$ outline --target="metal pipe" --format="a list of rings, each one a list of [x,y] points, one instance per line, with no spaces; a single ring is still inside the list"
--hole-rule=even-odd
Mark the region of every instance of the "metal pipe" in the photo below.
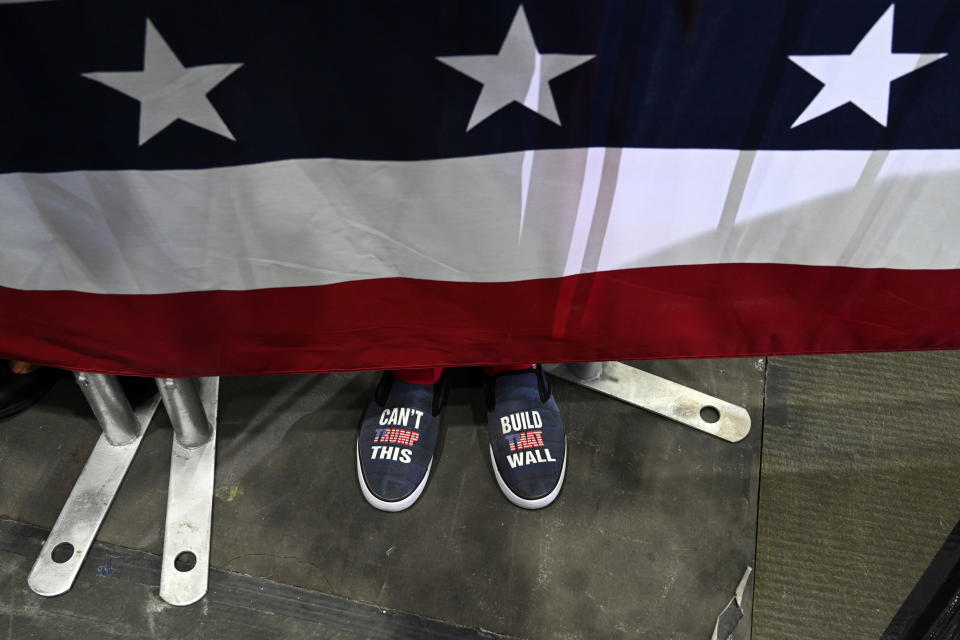
[[[94,373],[74,372],[75,379],[94,413],[108,442],[113,446],[125,445],[137,439],[140,427],[132,408],[116,377],[112,375]]]
[[[577,363],[567,363],[567,367],[572,374],[583,381],[591,381],[599,379],[603,373],[603,362],[579,362]]]
[[[157,378],[156,382],[174,430],[178,442],[185,448],[196,448],[208,442],[212,434],[212,430],[203,407],[195,379],[191,378]]]

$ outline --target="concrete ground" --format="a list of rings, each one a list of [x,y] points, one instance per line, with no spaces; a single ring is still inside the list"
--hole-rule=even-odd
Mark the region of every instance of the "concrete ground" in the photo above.
[[[429,486],[415,507],[398,515],[378,512],[362,501],[353,466],[353,444],[359,419],[377,377],[373,372],[222,379],[210,589],[202,602],[183,608],[168,607],[157,596],[171,438],[169,421],[161,409],[156,416],[72,592],[49,600],[29,592],[25,577],[95,441],[98,429],[75,384],[63,380],[37,407],[0,424],[0,630],[12,638],[326,637],[333,638],[511,637],[528,638],[708,638],[748,567],[757,569],[744,592],[743,617],[733,629],[733,639],[877,637],[960,516],[956,434],[960,353],[922,353],[789,358],[646,362],[633,365],[747,407],[754,423],[750,435],[738,444],[727,443],[574,385],[553,382],[568,430],[570,455],[566,487],[555,504],[539,513],[518,510],[501,497],[488,466],[482,394],[475,371],[458,371],[444,416],[445,438]]]

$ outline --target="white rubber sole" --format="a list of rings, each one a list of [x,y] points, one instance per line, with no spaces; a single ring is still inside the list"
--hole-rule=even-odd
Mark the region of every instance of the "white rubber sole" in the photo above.
[[[420,496],[426,486],[432,466],[433,458],[430,461],[424,477],[412,493],[407,497],[397,501],[386,501],[379,498],[370,491],[367,486],[363,475],[359,450],[359,442],[356,442],[356,466],[358,479],[362,493],[367,502],[372,506],[380,510],[387,512],[397,512],[405,510],[414,504]]]
[[[561,489],[564,481],[568,455],[567,454],[567,445],[565,437],[564,459],[560,477],[556,486],[550,493],[540,498],[532,500],[525,499],[516,494],[506,485],[499,472],[493,452],[492,445],[489,446],[490,459],[497,482],[501,491],[510,502],[519,507],[532,510],[544,508],[549,505],[555,500]]]

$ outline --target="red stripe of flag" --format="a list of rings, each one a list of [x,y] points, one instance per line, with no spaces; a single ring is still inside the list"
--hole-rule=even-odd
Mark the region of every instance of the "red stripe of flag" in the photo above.
[[[500,283],[459,283],[403,279],[382,279],[313,287],[143,295],[111,295],[0,288],[0,352],[2,356],[79,370],[171,376],[225,375],[515,363],[960,348],[960,270],[898,270],[758,264],[720,264],[623,270],[562,278]]]

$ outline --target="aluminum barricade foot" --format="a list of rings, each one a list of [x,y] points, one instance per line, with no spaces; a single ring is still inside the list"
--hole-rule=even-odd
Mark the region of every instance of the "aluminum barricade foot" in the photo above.
[[[193,379],[156,379],[175,432],[172,449],[160,585],[160,597],[168,603],[181,606],[191,604],[202,598],[207,590],[210,548],[211,524],[214,490],[215,456],[219,377]]]
[[[75,377],[97,418],[103,432],[95,445],[46,541],[28,577],[28,584],[33,591],[42,596],[57,596],[70,590],[133,459],[159,403],[159,395],[133,411],[115,376],[77,372]]]
[[[545,364],[544,371],[564,380],[586,387],[730,442],[739,442],[749,433],[751,424],[750,416],[744,408],[616,361],[597,363]]]

